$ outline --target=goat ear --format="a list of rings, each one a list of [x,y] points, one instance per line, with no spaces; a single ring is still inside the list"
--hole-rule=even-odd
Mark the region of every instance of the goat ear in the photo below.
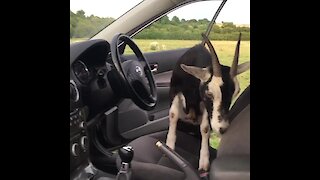
[[[208,69],[206,68],[201,68],[193,66],[189,66],[182,64],[179,66],[186,72],[201,80],[203,82],[204,82],[208,81],[210,77],[210,73]]]
[[[250,62],[246,62],[244,63],[243,63],[239,65],[238,64],[237,71],[237,75],[238,75],[250,69]]]

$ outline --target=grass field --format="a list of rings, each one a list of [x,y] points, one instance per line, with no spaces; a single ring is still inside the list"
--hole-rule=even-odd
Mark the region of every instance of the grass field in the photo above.
[[[143,53],[150,52],[165,50],[169,50],[173,49],[191,47],[200,42],[199,41],[193,40],[150,40],[134,39],[135,43],[136,43]],[[218,55],[221,64],[231,66],[235,50],[236,41],[211,41]],[[240,46],[240,50],[239,63],[244,63],[242,62],[250,61],[250,41],[242,41]],[[250,84],[250,70],[238,76],[238,79],[240,84],[241,92]],[[210,145],[215,148],[219,145],[220,140],[215,134],[211,134]],[[152,50],[151,45],[152,42],[157,42],[160,47],[156,50]],[[70,43],[80,41],[84,39],[70,39]],[[128,47],[124,54],[131,54],[132,52]]]
[[[89,38],[73,38],[71,39],[70,40],[70,44],[73,43],[83,41]]]

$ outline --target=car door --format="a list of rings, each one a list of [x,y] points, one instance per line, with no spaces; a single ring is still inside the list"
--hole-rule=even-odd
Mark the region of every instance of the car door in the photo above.
[[[209,24],[209,19],[211,19],[221,2],[208,1],[210,2],[197,2],[182,7],[174,11],[163,17],[149,27],[140,32],[133,37],[136,43],[141,50],[148,61],[153,72],[157,88],[158,100],[156,107],[150,111],[144,111],[134,104],[130,99],[126,99],[121,102],[118,107],[118,118],[116,123],[117,125],[118,131],[121,137],[127,139],[134,139],[141,136],[155,132],[168,129],[169,119],[168,115],[170,106],[169,89],[170,91],[170,81],[172,73],[172,70],[178,60],[187,50],[200,42],[201,36],[199,32],[194,36],[198,36],[198,40],[184,41],[186,40],[169,40],[171,39],[158,40],[154,39],[150,40],[142,39],[153,29],[158,28],[160,35],[162,28],[170,28],[175,29],[175,27],[180,26],[179,23],[183,23],[183,21],[189,21],[182,18],[180,19],[176,16],[184,12],[189,11],[193,8],[206,7],[204,10],[207,14],[197,19],[206,19],[202,25],[204,30],[204,32]],[[131,59],[135,57],[129,53],[131,51],[126,49],[124,55],[124,59]],[[163,27],[161,23],[166,21],[170,21],[170,27]],[[190,22],[194,20],[190,17],[189,17]],[[158,37],[161,38],[166,38],[170,35],[166,37]],[[190,34],[194,34],[191,31]]]

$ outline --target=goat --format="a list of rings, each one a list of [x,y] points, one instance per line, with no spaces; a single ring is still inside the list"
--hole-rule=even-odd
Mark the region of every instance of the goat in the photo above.
[[[195,125],[200,125],[200,131],[202,136],[199,163],[198,169],[207,171],[209,167],[209,145],[210,131],[213,130],[219,135],[223,134],[227,129],[229,125],[228,113],[232,99],[236,97],[240,90],[237,75],[244,72],[250,68],[250,63],[248,62],[238,65],[240,41],[241,37],[241,32],[236,47],[234,59],[231,68],[220,64],[218,57],[209,39],[203,34],[202,35],[204,39],[203,43],[197,45],[188,50],[177,62],[172,74],[170,85],[170,96],[171,104],[169,112],[169,128],[166,141],[167,146],[174,150],[176,139],[176,131],[177,123],[179,119],[183,121],[191,123]],[[205,44],[208,45],[210,52],[206,49]]]

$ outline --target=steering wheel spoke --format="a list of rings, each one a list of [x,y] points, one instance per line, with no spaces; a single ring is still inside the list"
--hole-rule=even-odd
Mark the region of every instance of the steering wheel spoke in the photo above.
[[[155,107],[157,100],[157,96],[156,87],[155,83],[154,78],[147,60],[143,55],[141,51],[138,47],[133,41],[130,37],[123,34],[116,34],[113,39],[111,45],[111,52],[112,60],[114,64],[116,69],[120,76],[119,76],[124,83],[128,89],[127,91],[134,102],[138,106],[143,109],[147,110],[151,110]],[[123,42],[122,46],[123,45],[128,45],[132,49],[138,60],[128,60],[122,63],[121,64],[119,51],[118,46],[119,46],[119,42]]]

